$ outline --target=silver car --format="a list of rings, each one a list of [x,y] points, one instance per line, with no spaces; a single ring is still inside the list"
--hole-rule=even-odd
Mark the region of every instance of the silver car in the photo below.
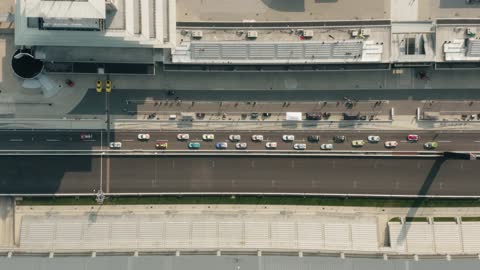
[[[290,142],[295,140],[295,136],[293,135],[283,135],[282,138],[282,140],[286,142]]]
[[[276,149],[277,147],[277,142],[267,142],[265,145],[266,148],[269,149]]]
[[[302,143],[298,143],[294,144],[293,148],[296,150],[305,150],[306,148],[306,144]]]
[[[232,142],[237,142],[241,140],[241,135],[229,135],[229,140]]]
[[[109,147],[113,149],[118,149],[122,147],[122,143],[120,142],[110,142]]]
[[[203,140],[206,141],[211,141],[215,139],[215,138],[214,134],[203,134],[202,137]]]
[[[252,135],[252,141],[260,142],[263,141],[264,138],[263,135]]]
[[[235,146],[236,149],[247,149],[247,143],[245,142],[238,142],[240,143],[236,143]]]
[[[371,135],[367,137],[368,141],[371,143],[376,143],[380,142],[380,136],[372,135]]]
[[[323,150],[332,150],[333,148],[333,144],[322,144],[320,148]]]

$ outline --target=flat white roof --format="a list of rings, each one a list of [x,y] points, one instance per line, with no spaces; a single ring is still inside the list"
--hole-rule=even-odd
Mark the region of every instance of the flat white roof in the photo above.
[[[105,0],[95,0],[73,1],[57,1],[51,0],[47,1],[41,0],[26,0],[25,11],[25,16],[28,17],[57,18],[79,18],[106,19],[106,7]]]
[[[118,0],[121,5],[116,6],[122,9],[116,12],[124,19],[124,27],[109,29],[108,22],[109,16],[113,16],[105,11],[106,7],[105,0],[63,1],[23,0],[17,0],[15,19],[15,44],[19,46],[58,46],[87,47],[137,47],[160,48],[173,48],[176,38],[176,15],[175,0],[143,0],[139,2],[131,0]],[[98,31],[50,30],[28,25],[28,17],[38,17],[60,19],[76,19],[105,20],[105,28]],[[135,25],[142,26],[137,29]]]

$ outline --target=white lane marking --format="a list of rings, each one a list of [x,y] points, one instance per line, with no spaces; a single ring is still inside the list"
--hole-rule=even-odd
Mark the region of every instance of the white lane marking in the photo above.
[[[25,140],[21,139],[11,139],[8,141],[15,142],[21,142]]]
[[[61,140],[58,139],[46,139],[47,142],[57,142]]]
[[[440,143],[449,143],[453,141],[451,141],[437,141]]]
[[[480,143],[480,141],[473,141],[476,143]]]

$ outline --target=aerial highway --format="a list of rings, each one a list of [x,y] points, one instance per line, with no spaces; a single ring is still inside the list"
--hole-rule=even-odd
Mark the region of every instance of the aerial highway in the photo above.
[[[42,194],[65,193],[94,193],[100,190],[107,193],[172,193],[183,192],[204,193],[208,192],[259,193],[318,193],[412,195],[480,196],[480,184],[479,180],[480,168],[478,161],[460,160],[448,160],[440,158],[344,158],[300,157],[186,157],[164,156],[66,156],[0,156],[0,194]]]
[[[200,150],[215,150],[218,142],[227,142],[227,150],[235,150],[235,143],[229,140],[229,135],[240,135],[240,142],[247,143],[247,150],[267,150],[265,146],[266,142],[277,142],[277,150],[293,150],[294,144],[299,143],[306,144],[306,150],[320,150],[321,144],[332,144],[333,150],[392,151],[424,151],[424,143],[434,141],[438,143],[437,151],[480,151],[480,132],[468,131],[450,131],[446,132],[420,131],[331,131],[294,131],[214,131],[210,130],[190,132],[186,131],[175,132],[171,131],[128,131],[113,131],[109,133],[97,131],[81,131],[77,132],[63,131],[0,131],[0,150],[60,150],[64,151],[77,150],[109,150],[109,142],[122,142],[121,150],[155,150],[157,143],[167,143],[166,151],[183,150],[188,150],[188,142],[200,142]],[[371,135],[380,136],[380,143],[368,143],[367,137]],[[352,147],[352,140],[364,140],[366,144],[362,147]],[[384,143],[387,141],[396,141],[399,146],[387,149]],[[407,141],[408,134],[415,134],[419,136],[418,142]],[[341,143],[333,142],[333,136],[345,136],[345,142]],[[189,134],[189,140],[177,140],[178,133]],[[283,135],[294,135],[294,140],[286,143],[282,139]],[[203,134],[214,134],[214,139],[210,141],[203,141]],[[253,135],[262,135],[264,140],[255,142],[251,140]],[[149,134],[150,138],[146,140],[138,140],[138,134]],[[319,136],[318,141],[314,142],[308,140],[308,136]],[[237,150],[240,154],[242,150]]]

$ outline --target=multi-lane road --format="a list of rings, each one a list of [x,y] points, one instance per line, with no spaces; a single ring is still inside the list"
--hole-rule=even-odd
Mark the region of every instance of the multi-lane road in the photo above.
[[[308,156],[274,157],[248,156],[239,150],[233,150],[233,143],[228,146],[239,155],[227,157],[203,156],[179,156],[172,152],[168,155],[114,156],[107,153],[101,156],[68,156],[68,150],[91,150],[108,149],[109,141],[121,141],[125,150],[132,149],[154,150],[156,141],[168,141],[170,149],[186,150],[186,142],[178,141],[176,132],[139,131],[151,135],[150,141],[137,141],[137,132],[112,132],[109,136],[100,132],[81,132],[47,131],[43,132],[13,131],[0,132],[0,150],[6,150],[10,154],[16,150],[67,150],[59,155],[0,155],[0,194],[14,194],[93,193],[101,190],[108,193],[141,193],[186,192],[203,193],[207,192],[260,193],[314,193],[424,195],[480,195],[480,168],[478,161],[452,160],[441,158],[388,158],[318,157]],[[306,142],[309,149],[319,149],[320,143],[330,143],[334,135],[346,135],[347,141],[342,144],[335,144],[335,149],[353,149],[350,144],[351,140],[364,139],[373,132],[344,132],[332,131],[310,132],[300,131],[278,132],[272,131],[260,133],[265,139],[263,143],[250,142],[253,132],[211,132],[217,137],[211,142],[202,142],[202,149],[214,149],[215,142],[227,141],[230,134],[238,134],[249,143],[248,149],[265,150],[265,141],[277,141],[280,150],[292,149],[292,143],[284,143],[281,139],[282,134],[294,134],[296,142]],[[424,141],[439,141],[439,150],[479,151],[480,147],[480,133],[456,132],[441,133],[419,132],[420,140],[417,144],[405,142],[407,132],[393,132],[381,131],[373,134],[381,136],[382,140],[379,144],[366,144],[362,150],[385,150],[383,144],[384,140],[396,140],[400,143],[396,150],[414,151],[423,150]],[[201,141],[203,132],[190,132],[190,141]],[[307,142],[308,135],[320,135],[319,143]],[[91,139],[81,140],[81,133],[93,134]]]
[[[203,193],[207,192],[260,193],[327,193],[360,194],[425,195],[467,195],[480,196],[480,184],[479,180],[480,168],[478,161],[460,160],[400,158],[333,158],[311,157],[188,157],[162,156],[107,156],[103,157],[81,156],[0,156],[0,194],[19,194],[33,193],[37,194],[66,193],[95,193],[102,187],[103,192],[114,193],[137,193],[186,192]]]
[[[155,144],[160,141],[168,143],[168,150],[187,150],[187,142],[201,142],[201,150],[215,150],[216,142],[228,142],[228,149],[235,150],[235,143],[229,142],[228,137],[232,134],[241,135],[241,142],[247,142],[248,146],[247,150],[266,150],[265,142],[278,142],[278,150],[293,150],[294,143],[307,143],[307,150],[320,150],[320,145],[324,143],[333,143],[333,135],[344,135],[348,139],[343,143],[334,143],[334,150],[365,150],[378,151],[382,150],[405,151],[420,151],[424,150],[423,144],[426,142],[435,141],[439,143],[438,151],[480,151],[480,133],[470,132],[414,132],[421,137],[417,143],[407,142],[406,138],[409,133],[402,131],[357,131],[282,131],[206,131],[187,132],[191,138],[185,142],[177,140],[178,132],[164,131],[141,131],[137,132],[121,131],[111,132],[109,136],[101,132],[81,132],[47,131],[42,132],[16,131],[8,131],[0,132],[0,150],[108,150],[108,142],[122,142],[122,150],[155,150]],[[382,140],[378,143],[366,143],[362,148],[353,148],[350,142],[354,140],[367,140],[368,135],[378,135]],[[385,149],[384,141],[396,141],[400,144],[394,149]],[[139,141],[136,136],[140,133],[148,133],[152,137],[147,141]],[[206,133],[215,134],[215,140],[208,142],[202,141],[202,136]],[[264,135],[264,142],[253,142],[250,137],[255,134]],[[291,142],[283,142],[281,137],[286,134],[295,135],[295,140]],[[320,141],[313,143],[307,140],[309,135],[320,135]],[[81,140],[81,134],[91,134],[91,139]]]

